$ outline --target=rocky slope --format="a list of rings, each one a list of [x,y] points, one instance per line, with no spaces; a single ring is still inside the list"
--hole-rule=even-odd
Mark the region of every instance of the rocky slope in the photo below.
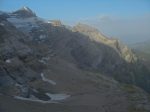
[[[69,29],[59,21],[48,21],[37,17],[33,11],[26,7],[12,13],[0,13],[0,94],[0,111],[5,112],[37,112],[46,111],[44,112],[52,111],[56,112],[60,111],[65,112],[100,112],[146,112],[150,111],[149,106],[149,99],[148,101],[149,94],[142,90],[143,89],[149,91],[150,83],[149,82],[150,76],[149,72],[145,66],[141,64],[137,58],[128,47],[122,44],[117,40],[107,38],[97,30],[87,25],[79,24],[74,27]]]
[[[126,61],[130,63],[133,62],[137,61],[137,58],[128,47],[124,45],[116,39],[110,39],[105,36],[96,29],[90,26],[80,23],[78,24],[75,26],[74,25],[73,31],[75,31],[80,32],[86,35],[90,38],[91,41],[95,41],[95,42],[104,44],[113,48],[114,48],[119,55],[121,57]]]

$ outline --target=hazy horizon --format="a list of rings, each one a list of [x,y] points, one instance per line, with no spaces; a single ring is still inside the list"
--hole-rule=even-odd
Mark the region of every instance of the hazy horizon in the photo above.
[[[9,12],[17,10],[23,6],[27,6],[33,10],[37,15],[38,16],[47,19],[56,19],[61,20],[64,24],[73,25],[79,22],[85,23],[93,26],[97,28],[105,35],[111,37],[117,38],[127,44],[131,44],[148,40],[150,40],[150,30],[149,32],[150,26],[150,1],[148,0],[112,0],[113,1],[105,0],[94,0],[90,1],[82,0],[79,1],[65,0],[60,1],[56,0],[55,1],[51,0],[39,1],[37,2],[29,0],[22,0],[18,1],[16,0],[12,0],[11,2],[8,0],[1,0],[0,3],[0,10]]]

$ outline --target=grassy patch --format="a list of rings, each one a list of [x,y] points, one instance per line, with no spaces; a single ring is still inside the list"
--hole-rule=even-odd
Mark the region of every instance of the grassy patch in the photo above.
[[[137,92],[135,86],[128,84],[124,84],[126,85],[123,85],[122,89],[127,92],[130,93],[136,93]]]
[[[129,112],[149,112],[143,108],[135,108],[134,106],[130,106],[132,107],[129,107]]]

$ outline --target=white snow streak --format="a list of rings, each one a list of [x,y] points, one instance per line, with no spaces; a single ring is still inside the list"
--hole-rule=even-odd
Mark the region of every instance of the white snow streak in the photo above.
[[[46,78],[42,72],[41,74],[42,80],[49,83],[53,85],[57,85],[55,84],[57,83],[52,80]]]
[[[46,101],[45,101],[37,99],[35,96],[31,96],[31,98],[26,98],[18,96],[13,97],[16,99],[27,101],[37,102],[42,103],[58,103],[50,100]]]
[[[52,101],[56,101],[68,99],[66,98],[70,97],[70,95],[64,94],[56,94],[46,93],[46,95],[50,97]]]

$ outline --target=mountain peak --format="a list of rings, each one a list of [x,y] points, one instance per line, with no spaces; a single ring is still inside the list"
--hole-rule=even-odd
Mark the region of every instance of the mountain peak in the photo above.
[[[83,32],[99,32],[97,29],[89,25],[81,23],[78,23],[75,27],[74,25],[74,30],[80,31]]]
[[[20,9],[22,10],[31,11],[31,9],[26,6],[24,6]]]
[[[62,26],[62,22],[59,20],[50,20],[48,21],[52,23],[52,25],[57,26]]]
[[[13,14],[17,14],[19,17],[26,18],[31,17],[35,17],[36,15],[31,9],[26,6],[25,6],[20,9],[14,12],[13,13]]]

